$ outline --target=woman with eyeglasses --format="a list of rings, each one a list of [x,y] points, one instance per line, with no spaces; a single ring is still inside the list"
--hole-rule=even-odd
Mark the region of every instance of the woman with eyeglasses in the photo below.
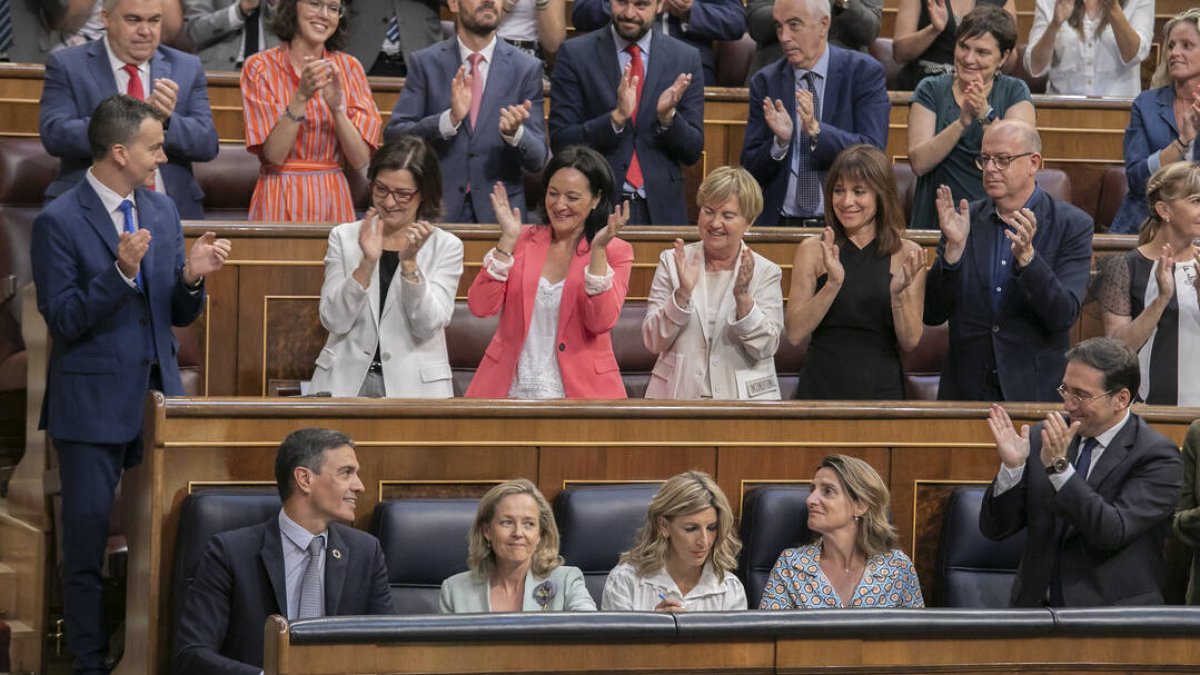
[[[260,158],[260,173],[250,205],[249,219],[276,222],[346,222],[355,219],[354,203],[342,165],[359,172],[369,163],[372,152],[380,145],[382,122],[361,64],[343,51],[347,38],[344,0],[279,0],[270,25],[282,44],[249,57],[243,66],[240,83],[244,106],[247,149]]]
[[[339,225],[330,232],[320,304],[320,319],[330,336],[317,358],[309,392],[328,392],[334,396],[448,398],[454,395],[444,330],[454,312],[454,299],[463,267],[463,243],[455,236],[427,222],[441,214],[442,181],[436,153],[423,139],[403,136],[378,150],[368,170],[373,205],[362,220]]]
[[[1131,108],[1131,118],[1125,132],[1123,149],[1128,191],[1109,229],[1111,233],[1136,234],[1148,216],[1147,181],[1161,167],[1175,162],[1200,160],[1200,142],[1196,139],[1200,131],[1200,8],[1193,8],[1176,15],[1164,25],[1159,63],[1151,81],[1151,89],[1138,95]]]
[[[916,229],[938,229],[936,204],[937,186],[948,185],[956,203],[961,199],[974,200],[984,197],[982,173],[975,159],[980,152],[984,128],[996,119],[1018,119],[1035,126],[1036,118],[1028,87],[1022,80],[998,72],[1016,43],[1016,24],[1009,13],[995,6],[978,6],[963,18],[958,25],[952,72],[926,78],[916,87],[911,102],[908,123],[908,151],[910,164],[917,177],[909,227]]]
[[[1098,308],[1107,336],[1118,340],[1138,353],[1141,375],[1138,397],[1147,403],[1157,405],[1200,406],[1200,383],[1196,376],[1200,353],[1200,244],[1200,163],[1176,162],[1159,169],[1147,183],[1148,218],[1141,227],[1138,246],[1124,254],[1107,258],[1094,278],[1089,291],[1089,307]]]

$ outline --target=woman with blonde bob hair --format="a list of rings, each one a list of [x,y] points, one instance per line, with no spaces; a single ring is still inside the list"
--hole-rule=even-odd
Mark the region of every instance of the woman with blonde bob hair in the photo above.
[[[606,582],[601,604],[602,610],[651,611],[727,611],[748,609],[744,587],[733,573],[742,544],[733,530],[734,518],[726,496],[707,473],[690,471],[674,476],[665,482],[649,505],[646,524],[638,531],[633,547],[621,555],[620,564],[612,570]]]
[[[808,527],[818,538],[812,543],[783,551],[769,575],[759,609],[780,609],[925,607],[915,567],[909,558],[896,548],[897,532],[887,519],[889,492],[880,475],[864,460],[842,455],[829,455],[822,460],[813,479],[812,490],[806,502],[808,510]]]
[[[658,357],[645,393],[646,398],[687,399],[780,399],[780,392],[773,362],[784,324],[780,266],[751,250],[742,239],[764,206],[760,184],[742,167],[720,167],[711,172],[700,185],[697,198],[700,209],[698,221],[699,241],[685,245],[682,239],[675,239],[673,248],[662,252],[649,294],[642,329],[644,346]]]
[[[1200,248],[1196,243],[1200,238],[1200,163],[1176,162],[1161,167],[1147,182],[1148,217],[1141,227],[1138,246],[1121,255],[1110,257],[1104,261],[1090,288],[1089,299],[1097,301],[1106,336],[1117,339],[1138,353],[1141,373],[1138,398],[1152,405],[1200,406],[1200,385],[1195,376],[1195,355],[1200,354]]]
[[[488,491],[480,501],[476,517],[468,536],[468,570],[444,580],[441,588],[440,607],[442,613],[510,612],[515,611],[594,611],[596,606],[586,588],[582,573],[578,568],[564,565],[559,553],[559,533],[550,505],[533,483],[525,479],[515,479],[501,484]]]

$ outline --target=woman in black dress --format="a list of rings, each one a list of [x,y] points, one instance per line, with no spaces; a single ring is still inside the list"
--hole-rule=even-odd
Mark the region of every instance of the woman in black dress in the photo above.
[[[854,145],[838,155],[828,173],[824,188],[828,223],[822,235],[804,240],[795,253],[786,318],[787,339],[795,345],[811,337],[800,375],[797,399],[903,400],[904,394],[900,356],[916,347],[921,337],[925,273],[924,253],[916,243],[901,238],[905,225],[891,164],[880,149],[867,145]]]
[[[1125,254],[1111,257],[1103,263],[1091,286],[1089,298],[1098,304],[1106,335],[1119,340],[1139,354],[1142,376],[1138,395],[1141,400],[1154,405],[1200,406],[1200,383],[1195,376],[1200,358],[1200,278],[1197,258],[1200,238],[1200,163],[1176,162],[1160,168],[1147,182],[1147,204],[1149,216],[1141,228],[1138,246]]]

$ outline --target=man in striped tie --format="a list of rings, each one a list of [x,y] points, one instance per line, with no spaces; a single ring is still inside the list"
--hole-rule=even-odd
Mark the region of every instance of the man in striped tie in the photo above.
[[[262,670],[264,648],[262,627],[269,615],[278,614],[291,620],[340,615],[394,614],[383,552],[376,538],[347,525],[354,520],[357,497],[364,490],[352,439],[336,430],[304,427],[288,435],[278,448],[274,471],[282,504],[280,512],[264,523],[215,535],[210,541],[186,595],[175,644],[174,675],[258,675]]]
[[[1140,370],[1137,354],[1112,338],[1090,338],[1067,351],[1068,364],[1059,389],[1066,414],[1050,413],[1042,423],[1016,430],[1006,410],[993,404],[988,420],[1002,465],[986,494],[980,512],[980,527],[984,535],[996,541],[1025,530],[1025,544],[1010,601],[1014,607],[1065,607],[1163,604],[1163,545],[1183,480],[1182,462],[1175,443],[1154,430],[1129,408],[1139,388]]]
[[[442,35],[439,11],[444,2],[437,0],[357,0],[347,3],[348,9],[346,18],[350,40],[345,50],[358,59],[369,76],[405,77],[412,54],[439,41]]]
[[[278,45],[278,37],[268,28],[278,0],[182,0],[184,16],[184,29],[192,45],[192,51],[200,58],[205,70],[230,71],[239,69],[246,58],[253,54]]]
[[[76,33],[88,19],[88,11],[96,0],[0,0],[0,61],[19,63],[43,63],[53,45],[51,31],[55,31],[58,35]]]

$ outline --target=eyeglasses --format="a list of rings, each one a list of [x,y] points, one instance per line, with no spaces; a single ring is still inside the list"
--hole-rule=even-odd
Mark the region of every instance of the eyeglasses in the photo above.
[[[1012,162],[1016,159],[1034,154],[1033,151],[1010,156],[1001,156],[979,155],[975,157],[975,164],[980,170],[984,170],[989,162],[994,163],[997,169],[1002,171],[1007,169]]]
[[[1073,392],[1068,389],[1065,384],[1060,384],[1056,390],[1064,402],[1070,403],[1076,406],[1080,406],[1096,399],[1112,395],[1115,392],[1107,391],[1099,394],[1091,395],[1081,395]]]
[[[298,0],[298,4],[305,6],[314,13],[328,13],[336,16],[340,18],[345,14],[345,5],[338,3],[339,4],[331,3],[327,4],[318,0]]]
[[[406,204],[412,201],[415,196],[419,193],[419,190],[403,189],[390,189],[377,180],[372,183],[373,194],[376,200],[381,203],[385,201],[389,196],[399,204]]]

